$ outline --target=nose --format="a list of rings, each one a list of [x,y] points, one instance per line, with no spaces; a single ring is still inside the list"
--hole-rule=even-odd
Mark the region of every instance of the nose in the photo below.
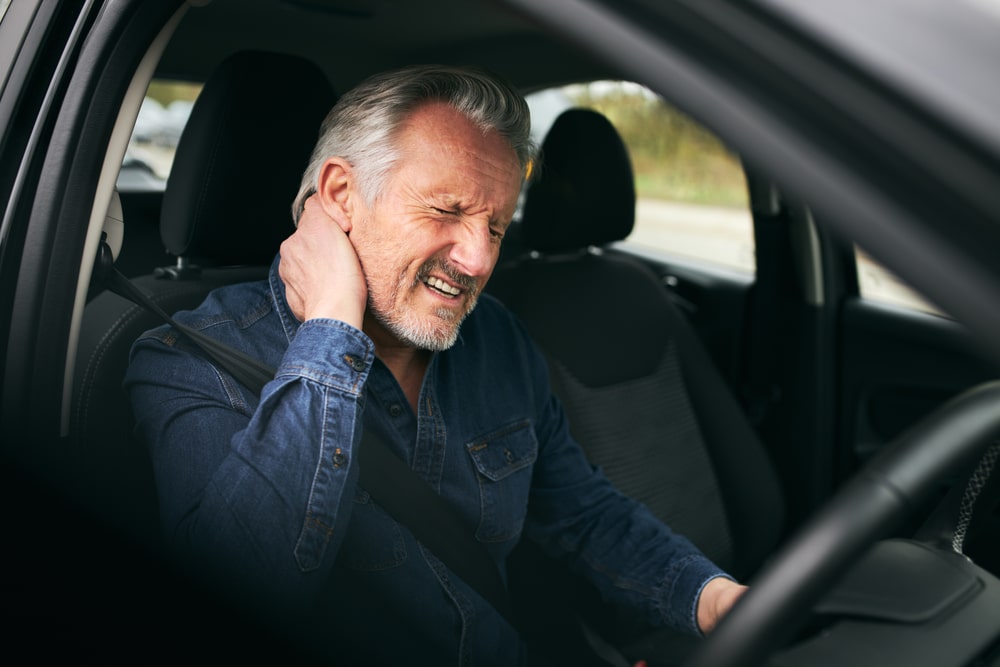
[[[451,261],[463,272],[476,278],[482,278],[488,276],[492,271],[499,254],[499,245],[493,236],[487,223],[476,221],[461,226],[451,247],[449,255]]]

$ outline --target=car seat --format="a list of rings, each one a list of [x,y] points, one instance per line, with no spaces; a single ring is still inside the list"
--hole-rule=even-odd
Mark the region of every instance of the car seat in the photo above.
[[[315,64],[294,55],[248,51],[234,54],[220,64],[202,89],[179,141],[163,199],[160,223],[162,243],[177,263],[166,267],[149,267],[146,274],[132,281],[167,313],[197,306],[213,287],[265,277],[282,239],[292,232],[291,206],[323,120],[337,98],[327,78]],[[133,436],[133,418],[122,384],[131,345],[141,333],[162,323],[154,314],[107,290],[92,298],[84,311],[75,371],[70,432],[71,455],[78,461],[76,485],[98,515],[143,540],[158,539],[157,506],[151,468],[145,448]]]
[[[525,191],[521,217],[515,233],[520,254],[498,266],[487,288],[521,318],[547,358],[554,391],[564,404],[572,431],[592,464],[600,467],[620,490],[642,502],[676,531],[687,536],[720,565],[741,579],[753,572],[776,545],[784,529],[784,508],[778,480],[762,445],[733,394],[659,277],[639,260],[608,246],[627,237],[633,228],[636,197],[628,152],[616,130],[604,116],[592,110],[573,108],[559,115],[542,143],[539,174]],[[550,608],[554,600],[569,599],[616,644],[633,644],[629,651],[635,659],[678,649],[671,633],[637,636],[635,620],[603,605],[589,587],[561,576],[529,545],[521,545],[511,560],[511,576],[516,598],[527,595],[529,602],[519,605],[533,616],[543,640],[554,624],[566,622],[568,611]],[[559,592],[538,593],[562,577]]]

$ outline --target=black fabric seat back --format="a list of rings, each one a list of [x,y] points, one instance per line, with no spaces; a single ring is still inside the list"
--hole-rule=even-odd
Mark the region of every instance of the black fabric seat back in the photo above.
[[[628,236],[634,224],[635,196],[631,163],[621,137],[605,117],[591,110],[570,109],[557,118],[542,145],[540,173],[526,191],[517,239],[524,253],[499,265],[487,288],[521,318],[548,358],[554,390],[566,407],[572,431],[593,464],[600,466],[620,490],[644,503],[675,530],[687,536],[720,565],[742,578],[754,570],[774,547],[783,529],[783,504],[777,480],[767,456],[737,402],[685,318],[656,274],[638,259],[605,247]]]
[[[184,270],[151,267],[133,281],[168,313],[196,306],[217,286],[264,278],[282,239],[292,232],[291,206],[323,118],[337,99],[327,78],[316,65],[299,57],[263,52],[240,52],[223,61],[203,87],[181,137],[163,199],[160,227],[164,246],[171,255],[183,259]],[[155,490],[147,454],[133,436],[133,421],[127,397],[121,387],[132,343],[141,333],[160,324],[158,317],[107,290],[95,296],[85,308],[76,363],[68,455],[77,460],[77,481],[82,494],[102,517],[135,532],[140,539],[156,539],[158,529]]]

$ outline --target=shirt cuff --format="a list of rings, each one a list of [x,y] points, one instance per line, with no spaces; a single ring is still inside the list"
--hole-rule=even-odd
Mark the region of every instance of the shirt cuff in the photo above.
[[[672,567],[667,578],[667,585],[662,601],[662,611],[667,624],[675,628],[700,637],[704,636],[697,625],[697,609],[700,596],[705,586],[712,580],[721,577],[736,581],[719,567],[703,556],[690,556],[682,559]]]
[[[311,319],[299,326],[277,370],[276,377],[288,376],[304,378],[356,395],[362,391],[375,357],[374,344],[368,336],[358,329],[339,320],[327,319]]]

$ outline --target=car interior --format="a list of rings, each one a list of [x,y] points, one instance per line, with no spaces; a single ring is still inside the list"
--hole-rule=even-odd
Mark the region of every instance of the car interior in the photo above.
[[[1000,448],[930,448],[925,439],[992,439],[988,415],[997,387],[969,395],[962,392],[998,377],[998,364],[980,350],[957,320],[875,304],[860,295],[854,244],[824,227],[807,204],[784,191],[750,159],[743,163],[754,228],[756,271],[751,277],[733,275],[675,255],[652,252],[629,241],[636,219],[636,174],[621,135],[606,115],[576,105],[558,116],[540,144],[540,158],[487,290],[520,317],[547,357],[553,386],[591,463],[741,580],[771,582],[786,598],[731,643],[766,652],[792,639],[774,626],[794,626],[795,645],[773,664],[846,665],[866,650],[883,664],[934,664],[946,652],[953,664],[1000,664],[993,626],[1000,603]],[[117,270],[167,313],[194,307],[216,286],[264,278],[282,239],[292,232],[290,208],[320,123],[340,92],[367,72],[432,55],[400,20],[391,32],[362,33],[365,22],[384,11],[419,12],[392,2],[248,1],[244,16],[248,36],[270,3],[282,30],[310,33],[297,54],[265,37],[241,40],[232,2],[217,1],[173,14],[148,2],[122,34],[143,44],[110,85],[122,99],[92,151],[106,156],[102,174],[93,176],[76,298],[58,316],[72,321],[64,388],[59,432],[60,486],[87,515],[151,560],[128,571],[127,600],[115,616],[137,636],[160,640],[177,626],[144,629],[129,604],[178,604],[206,622],[232,615],[241,619],[222,641],[241,642],[252,628],[261,643],[273,628],[198,596],[164,565],[152,464],[132,432],[133,416],[121,384],[132,342],[162,318],[110,289]],[[704,643],[666,631],[653,631],[525,542],[509,560],[512,599],[532,632],[527,639],[555,663],[585,665],[605,643],[634,663],[687,664]],[[148,81],[182,75],[204,83],[177,145],[173,168],[162,192],[115,190],[114,179]],[[575,46],[557,42],[516,15],[486,12],[488,28],[461,55],[503,68],[504,53],[521,46],[508,71],[525,91],[576,80]],[[859,483],[855,475],[887,450],[898,442],[926,466],[885,466],[902,502]],[[378,39],[372,63],[322,55],[322,32],[344,26],[346,50]],[[591,78],[616,78],[617,69],[580,52],[578,67]],[[246,644],[247,654],[283,659],[296,654],[281,638],[276,645]],[[958,395],[958,417],[913,425]],[[469,18],[451,1],[437,4],[460,19]],[[67,630],[77,644],[92,647],[95,639]],[[821,511],[846,488],[846,498],[826,515]],[[76,586],[87,574],[68,573]],[[109,574],[95,570],[95,587]],[[87,586],[83,598],[103,594]],[[960,554],[959,564],[940,553]]]
[[[782,530],[783,503],[777,480],[762,446],[704,349],[656,275],[640,261],[602,247],[629,236],[634,218],[635,192],[628,154],[614,127],[597,112],[574,108],[558,118],[543,143],[540,175],[531,182],[506,258],[489,283],[489,290],[522,317],[549,355],[556,389],[592,462],[604,468],[619,488],[650,506],[655,513],[737,576],[748,576],[775,546]],[[163,193],[159,232],[172,264],[155,266],[161,253],[146,253],[151,272],[131,279],[168,313],[197,305],[213,287],[264,277],[282,237],[292,231],[272,224],[285,218],[314,139],[314,130],[336,97],[322,73],[302,59],[272,53],[240,52],[225,60],[206,83],[178,145],[175,167]],[[162,323],[154,313],[101,286],[108,266],[94,272],[96,296],[87,304],[81,329],[71,430],[80,455],[80,495],[132,534],[156,544],[156,485],[142,444],[132,436],[132,414],[121,384],[130,346],[142,331]],[[515,558],[519,604],[548,650],[564,652],[567,639],[579,636],[572,604],[555,613],[551,601],[569,599],[617,642],[642,642],[630,652],[679,650],[685,639],[671,633],[637,634],[635,620],[615,617],[580,580],[559,580],[563,570],[526,544]],[[627,355],[593,354],[621,326],[645,333]],[[134,265],[147,245],[141,238],[121,244]],[[312,93],[312,104],[286,105],[282,100],[305,89]],[[603,164],[601,190],[593,182],[593,164]],[[272,94],[263,105],[257,92],[263,84]],[[267,169],[238,169],[238,164],[267,164]],[[245,142],[247,135],[262,135],[262,141]],[[554,594],[553,585],[561,586],[566,597]],[[248,189],[261,197],[241,197]],[[594,410],[598,403],[615,409]]]

